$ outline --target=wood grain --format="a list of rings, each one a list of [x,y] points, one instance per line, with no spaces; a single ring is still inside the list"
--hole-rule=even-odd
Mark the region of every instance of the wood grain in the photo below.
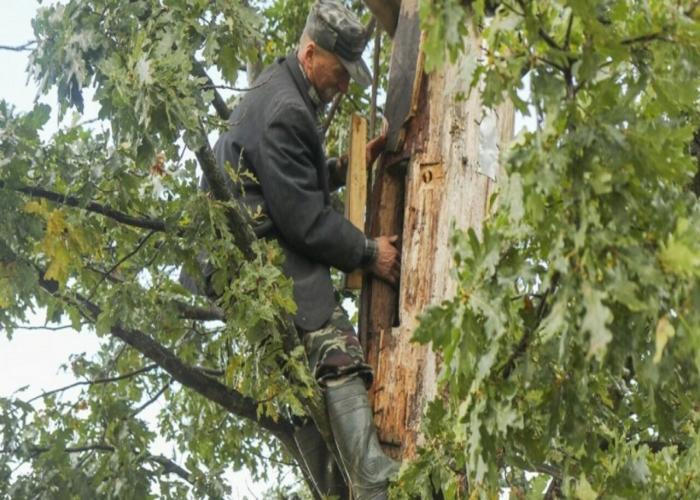
[[[367,179],[367,160],[366,156],[367,134],[367,120],[356,114],[351,114],[351,120],[350,145],[346,186],[346,216],[359,230],[364,230],[364,222],[366,207]],[[363,273],[360,269],[346,275],[346,289],[361,289]]]

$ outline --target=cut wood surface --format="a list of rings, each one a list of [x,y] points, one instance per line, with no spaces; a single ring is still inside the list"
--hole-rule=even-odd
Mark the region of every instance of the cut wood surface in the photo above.
[[[367,140],[367,120],[356,114],[352,114],[351,118],[350,147],[346,186],[346,217],[358,228],[364,231],[364,223],[366,206],[367,180],[366,150]],[[360,289],[362,285],[362,270],[357,270],[346,275],[346,289]]]

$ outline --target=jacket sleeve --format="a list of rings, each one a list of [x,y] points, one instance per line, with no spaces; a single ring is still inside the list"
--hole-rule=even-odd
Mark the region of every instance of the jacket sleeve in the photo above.
[[[294,106],[281,106],[267,122],[260,140],[256,168],[270,216],[285,241],[298,252],[312,260],[321,262],[347,272],[360,267],[365,246],[365,236],[342,215],[332,208],[323,189],[319,184],[319,171],[313,159],[320,153],[313,151],[321,146],[315,125],[307,110]]]

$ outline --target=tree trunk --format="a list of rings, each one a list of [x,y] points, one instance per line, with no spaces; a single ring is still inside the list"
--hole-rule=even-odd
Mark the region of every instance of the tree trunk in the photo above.
[[[367,229],[370,235],[400,234],[402,245],[402,268],[400,288],[397,292],[381,281],[368,279],[363,290],[360,312],[360,334],[376,376],[371,395],[380,438],[387,452],[397,457],[411,458],[420,442],[419,425],[425,404],[436,396],[439,360],[428,346],[420,346],[410,341],[419,316],[426,306],[438,303],[454,294],[455,283],[450,273],[453,261],[449,238],[454,228],[474,228],[478,231],[488,211],[489,200],[497,185],[499,145],[508,143],[512,136],[514,111],[510,103],[503,104],[495,113],[483,111],[477,91],[469,93],[469,85],[481,42],[475,35],[468,42],[469,49],[457,62],[429,75],[423,73],[421,56],[417,55],[416,78],[394,77],[406,68],[396,51],[406,52],[406,45],[395,38],[387,97],[387,116],[391,115],[392,93],[405,92],[406,81],[414,81],[408,120],[404,122],[403,142],[395,152],[385,155],[376,176],[373,193],[368,205]],[[418,31],[417,15],[418,1],[403,0],[397,28],[397,39],[406,25]]]

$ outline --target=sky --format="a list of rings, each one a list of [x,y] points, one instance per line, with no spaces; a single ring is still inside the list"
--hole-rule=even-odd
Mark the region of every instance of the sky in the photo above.
[[[97,335],[87,332],[77,332],[71,329],[57,331],[40,329],[44,324],[43,312],[39,310],[32,314],[29,323],[32,329],[15,331],[11,340],[4,331],[0,331],[0,396],[7,397],[22,387],[29,386],[18,396],[26,400],[43,392],[70,384],[76,380],[72,375],[58,368],[74,353],[95,353],[99,347]],[[28,53],[0,50],[0,65],[2,73],[0,80],[0,98],[14,105],[17,113],[31,110],[37,99],[36,84],[27,77]],[[31,19],[40,5],[36,0],[0,0],[0,46],[17,46],[33,39]],[[228,476],[234,491],[233,500],[260,498],[267,485],[254,483],[248,473],[240,472]],[[170,457],[170,448],[165,441],[157,441],[154,447],[154,453],[162,453]],[[57,118],[53,118],[46,126],[44,137],[48,136],[58,128]],[[56,96],[52,93],[38,100],[55,108]],[[144,419],[154,419],[158,408],[155,404],[144,412]],[[96,116],[96,106],[86,102],[85,116]],[[44,5],[52,2],[44,0]]]
[[[0,336],[0,395],[9,395],[21,386],[30,385],[27,394],[33,394],[69,383],[73,380],[72,376],[58,371],[58,366],[73,352],[95,352],[97,345],[96,337],[85,334],[78,334],[71,330],[52,331],[29,330],[15,332],[11,343],[4,332]],[[0,97],[13,104],[18,112],[31,110],[36,99],[36,90],[33,82],[28,81],[26,72],[27,60],[27,52],[0,51],[0,63],[3,69],[3,76],[0,80]],[[0,45],[17,46],[31,40],[33,36],[30,20],[38,7],[38,2],[30,0],[0,0]],[[35,314],[31,323],[35,325],[43,324],[42,314]],[[41,100],[52,105],[52,98],[49,96]],[[55,120],[48,124],[49,129],[56,128]]]

